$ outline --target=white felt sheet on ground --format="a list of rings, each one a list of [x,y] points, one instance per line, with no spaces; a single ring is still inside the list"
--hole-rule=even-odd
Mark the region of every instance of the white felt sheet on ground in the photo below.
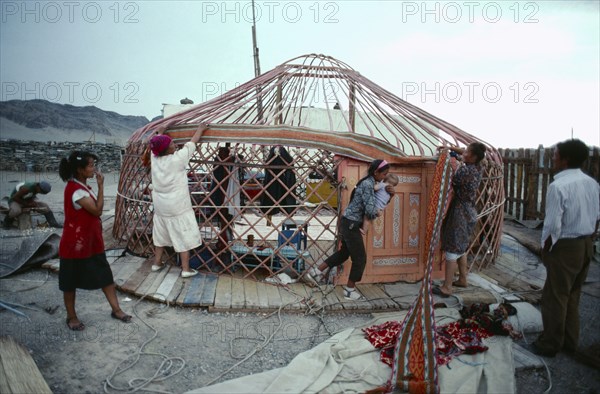
[[[373,347],[365,338],[361,328],[383,323],[390,320],[403,321],[406,312],[400,312],[379,314],[367,325],[342,331],[315,347],[298,355],[285,367],[242,377],[210,386],[191,390],[188,394],[224,392],[229,393],[321,393],[362,392],[384,385],[391,376],[391,368],[380,361],[380,350]],[[460,392],[483,393],[515,393],[514,368],[511,339],[507,337],[491,337],[485,343],[490,348],[487,352],[474,355],[463,355],[451,361],[448,365],[439,368],[439,380],[441,392],[453,393]],[[442,325],[460,318],[457,309],[437,309],[436,320]]]

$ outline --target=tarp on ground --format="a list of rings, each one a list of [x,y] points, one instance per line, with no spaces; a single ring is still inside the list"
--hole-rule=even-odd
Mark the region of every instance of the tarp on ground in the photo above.
[[[375,319],[365,326],[346,329],[313,348],[298,355],[285,367],[242,377],[206,387],[196,389],[186,392],[190,394],[213,393],[219,392],[228,393],[319,393],[364,392],[384,385],[393,373],[389,366],[380,361],[380,350],[373,347],[365,337],[361,328],[383,323],[390,320],[403,321],[407,311],[375,315]],[[490,348],[486,352],[473,355],[462,355],[454,359],[447,365],[439,368],[439,385],[441,393],[467,392],[472,393],[514,393],[516,389],[512,348],[512,340],[508,337],[494,336],[484,340],[484,344]],[[457,310],[449,309],[437,309],[435,313],[437,324],[442,325],[461,318]]]
[[[47,261],[57,256],[60,239],[60,235],[53,232],[34,232],[33,235],[26,236],[4,237],[0,240],[0,278],[31,268],[38,266]]]

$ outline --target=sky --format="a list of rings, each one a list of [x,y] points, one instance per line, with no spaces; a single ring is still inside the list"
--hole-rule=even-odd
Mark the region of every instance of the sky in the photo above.
[[[600,146],[600,1],[257,1],[255,10],[261,72],[267,71],[293,58],[310,53],[326,54],[344,62],[374,82],[403,99],[499,148],[534,148],[540,145],[549,146],[573,136],[591,145]],[[57,103],[96,107],[126,115],[141,115],[151,119],[160,115],[163,103],[174,104],[186,96],[197,104],[220,95],[255,77],[252,50],[252,1],[0,1],[0,100],[44,99]]]

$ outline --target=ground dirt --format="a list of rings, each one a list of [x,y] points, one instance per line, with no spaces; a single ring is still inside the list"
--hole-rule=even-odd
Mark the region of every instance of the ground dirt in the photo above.
[[[57,275],[42,269],[35,269],[1,281],[1,300],[26,306],[16,308],[27,315],[30,320],[6,310],[0,312],[1,334],[13,336],[29,349],[47,383],[55,393],[97,393],[103,391],[103,385],[116,369],[126,368],[140,351],[144,353],[132,368],[110,379],[115,386],[126,388],[129,380],[139,378],[148,379],[161,373],[159,366],[169,358],[182,358],[174,360],[173,370],[184,364],[182,371],[150,387],[163,391],[179,393],[206,385],[234,365],[263,342],[264,338],[275,334],[272,341],[250,358],[216,381],[221,381],[285,366],[298,354],[329,338],[330,334],[348,327],[364,325],[370,321],[371,314],[326,314],[322,316],[295,314],[272,315],[245,313],[210,313],[205,310],[175,307],[129,297],[121,292],[119,297],[123,310],[135,315],[132,323],[125,324],[111,318],[109,307],[101,291],[78,291],[77,302],[79,317],[87,326],[81,333],[67,330],[61,292],[58,290]],[[551,393],[600,393],[600,375],[598,371],[579,362],[574,357],[560,354],[553,358],[544,358],[551,374],[550,381],[546,369],[535,369],[517,372],[517,393],[543,393],[552,384]],[[584,294],[581,302],[582,322],[581,346],[585,348],[597,343],[600,331],[596,298]],[[57,310],[51,315],[47,310]]]

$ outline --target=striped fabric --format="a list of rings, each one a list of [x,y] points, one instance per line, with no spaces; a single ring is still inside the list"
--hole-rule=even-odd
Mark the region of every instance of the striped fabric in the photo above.
[[[396,388],[411,393],[439,393],[436,358],[435,335],[435,324],[432,291],[432,282],[431,278],[435,253],[439,240],[439,234],[444,212],[449,200],[450,182],[452,172],[449,153],[445,150],[440,155],[435,171],[430,194],[427,216],[425,246],[427,252],[426,261],[426,272],[418,295],[405,318],[402,325],[394,352],[392,375],[386,386],[370,391],[374,393],[391,392]]]

